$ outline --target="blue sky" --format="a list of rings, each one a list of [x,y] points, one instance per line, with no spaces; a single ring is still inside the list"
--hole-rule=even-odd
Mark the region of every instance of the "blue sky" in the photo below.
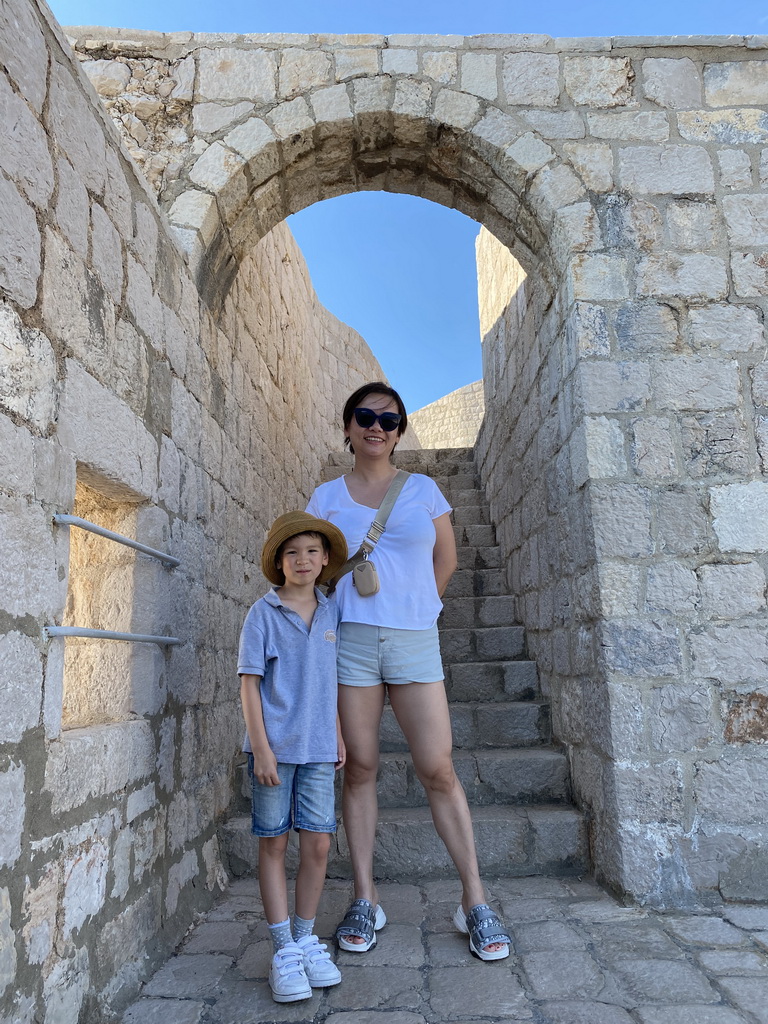
[[[323,304],[367,339],[393,386],[398,388],[412,411],[481,376],[474,251],[478,225],[461,214],[414,197],[376,193],[359,193],[320,203],[289,218],[289,224],[306,257],[315,288]],[[196,0],[52,0],[50,7],[62,25],[97,25],[166,31],[225,32],[437,33],[469,35],[485,33],[542,33],[558,36],[734,34],[768,34],[768,3],[751,0],[647,0],[643,4],[620,0],[555,0],[542,4],[504,0],[283,0],[278,3]]]

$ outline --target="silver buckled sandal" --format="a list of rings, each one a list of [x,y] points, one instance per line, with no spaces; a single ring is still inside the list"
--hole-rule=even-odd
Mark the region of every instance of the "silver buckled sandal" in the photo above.
[[[466,915],[460,904],[454,915],[454,924],[458,931],[469,936],[469,948],[471,953],[482,961],[500,960],[508,957],[512,940],[505,930],[502,922],[492,909],[486,904],[479,904],[472,907]],[[506,948],[495,951],[488,951],[486,947],[493,944],[505,944]]]
[[[336,936],[339,947],[346,951],[364,953],[375,947],[376,943],[376,932],[385,926],[387,919],[383,910],[380,905],[375,906],[367,899],[358,899],[353,901],[336,931]],[[363,943],[354,943],[349,941],[349,935],[364,939]]]

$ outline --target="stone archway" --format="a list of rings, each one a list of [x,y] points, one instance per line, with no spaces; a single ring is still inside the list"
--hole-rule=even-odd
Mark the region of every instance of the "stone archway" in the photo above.
[[[553,705],[557,734],[569,751],[579,797],[593,813],[595,860],[600,876],[644,901],[674,904],[692,890],[731,886],[764,863],[766,836],[742,785],[768,789],[768,764],[746,721],[766,664],[763,512],[768,441],[758,408],[767,402],[763,372],[768,205],[763,147],[768,93],[764,40],[550,40],[544,37],[165,37],[128,33],[110,42],[91,35],[80,41],[87,71],[92,59],[166,61],[173,94],[188,95],[184,141],[176,146],[174,173],[162,182],[161,197],[209,308],[224,308],[244,255],[274,224],[313,202],[356,189],[406,191],[457,208],[486,226],[523,264],[531,281],[523,312],[507,307],[486,337],[495,367],[479,454],[520,605]]]

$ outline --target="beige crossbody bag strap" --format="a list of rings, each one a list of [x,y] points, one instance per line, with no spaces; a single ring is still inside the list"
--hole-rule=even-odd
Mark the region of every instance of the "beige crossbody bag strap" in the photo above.
[[[402,489],[409,475],[405,470],[399,470],[393,479],[375,516],[366,536],[358,549],[343,565],[333,578],[327,583],[327,593],[332,594],[341,578],[353,569],[356,564],[368,558],[381,536],[385,531],[386,523],[398,496]]]

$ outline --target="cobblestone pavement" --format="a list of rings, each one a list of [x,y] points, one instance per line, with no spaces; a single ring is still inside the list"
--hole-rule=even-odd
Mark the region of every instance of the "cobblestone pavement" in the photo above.
[[[265,1024],[282,1021],[342,1024],[490,1024],[526,1020],[539,1024],[768,1024],[768,906],[724,904],[698,912],[655,912],[621,905],[590,881],[536,877],[489,882],[494,904],[503,911],[514,938],[514,953],[505,961],[483,964],[469,954],[465,938],[456,933],[451,922],[459,891],[455,882],[381,885],[380,898],[389,920],[375,949],[364,955],[339,952],[337,961],[344,978],[338,987],[316,991],[310,1000],[280,1006],[272,1000],[266,979],[271,949],[254,879],[239,879],[195,928],[177,953],[146,984],[141,998],[125,1011],[122,1024]],[[329,882],[321,904],[318,933],[330,935],[349,898],[349,883]]]

